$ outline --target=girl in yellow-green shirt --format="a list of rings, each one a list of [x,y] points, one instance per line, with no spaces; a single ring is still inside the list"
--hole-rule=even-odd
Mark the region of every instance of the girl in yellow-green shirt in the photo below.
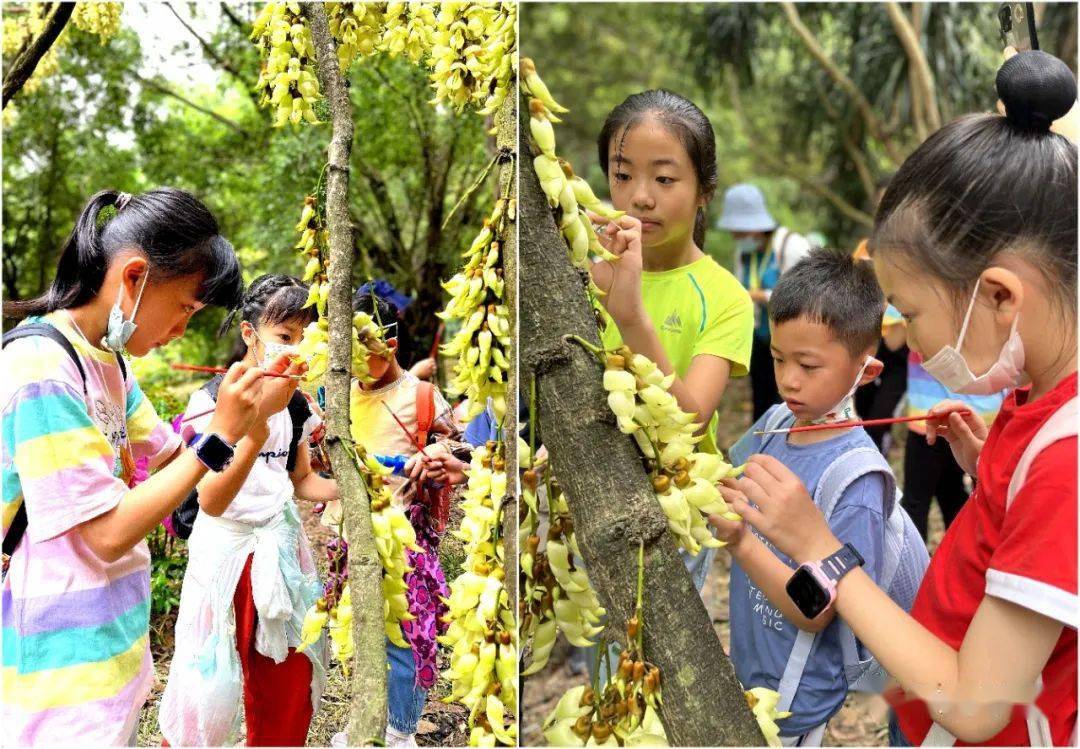
[[[732,274],[703,252],[706,207],[717,186],[715,138],[711,124],[699,108],[685,98],[666,90],[651,90],[632,95],[609,113],[598,139],[600,164],[608,178],[613,205],[628,214],[609,224],[600,234],[600,243],[621,258],[616,262],[599,261],[592,268],[593,280],[602,291],[606,325],[601,338],[608,349],[623,344],[656,362],[665,373],[677,375],[670,389],[684,410],[695,413],[708,427],[699,449],[716,452],[716,410],[730,378],[747,375],[752,343],[753,305],[749,296]]]

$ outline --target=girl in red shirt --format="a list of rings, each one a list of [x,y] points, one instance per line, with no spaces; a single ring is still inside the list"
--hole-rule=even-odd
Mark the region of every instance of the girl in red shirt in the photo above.
[[[1064,63],[1040,51],[1021,52],[1002,65],[996,82],[1006,115],[970,115],[951,123],[932,135],[902,166],[881,201],[870,246],[875,268],[888,300],[905,316],[910,347],[926,358],[925,368],[950,390],[977,395],[1013,388],[989,431],[978,417],[954,414],[928,422],[928,442],[944,436],[961,466],[978,481],[975,492],[949,528],[929,567],[909,617],[859,567],[840,578],[832,606],[901,687],[891,693],[903,734],[912,744],[1061,745],[1076,742],[1077,692],[1077,146],[1048,128],[1076,102],[1076,81]],[[798,479],[774,459],[752,456],[744,477],[723,490],[735,509],[782,551],[801,563],[823,560],[841,547]],[[1046,424],[1064,424],[1054,440],[1017,468],[1029,444]]]

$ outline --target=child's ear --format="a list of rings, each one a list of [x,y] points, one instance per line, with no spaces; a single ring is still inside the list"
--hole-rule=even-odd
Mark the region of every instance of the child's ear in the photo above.
[[[1000,266],[992,266],[984,271],[980,280],[979,295],[989,299],[996,317],[1005,325],[1011,325],[1024,300],[1024,286],[1020,278],[1013,270]]]
[[[870,356],[870,360],[865,369],[859,383],[860,387],[878,378],[882,373],[884,366],[882,362],[876,358]]]
[[[246,345],[250,347],[255,343],[255,333],[253,325],[248,321],[245,320],[240,322],[240,330],[242,338]]]

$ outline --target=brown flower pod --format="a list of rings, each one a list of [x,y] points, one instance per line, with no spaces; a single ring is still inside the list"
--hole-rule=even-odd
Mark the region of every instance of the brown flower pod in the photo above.
[[[522,482],[524,486],[534,493],[536,492],[538,485],[538,476],[537,472],[531,469],[526,469],[522,475]]]
[[[595,693],[591,687],[587,686],[583,692],[578,706],[589,706],[593,705],[595,698]]]
[[[573,727],[574,732],[585,741],[590,736],[592,727],[590,715],[583,715],[577,719]]]
[[[534,534],[529,536],[526,542],[526,545],[528,552],[535,555],[537,549],[540,542],[540,537]]]
[[[505,460],[501,457],[496,456],[493,460],[493,467],[496,472],[505,472]]]
[[[592,731],[593,738],[599,743],[602,743],[610,737],[612,730],[606,723],[600,723],[593,726]]]
[[[620,663],[618,671],[619,676],[626,681],[630,681],[633,673],[633,663],[631,660],[627,660]]]
[[[684,457],[680,457],[675,461],[674,465],[675,471],[688,471],[690,465],[688,460]]]
[[[652,483],[654,491],[658,494],[665,494],[670,488],[670,484],[671,482],[668,476],[662,474],[653,478]]]
[[[677,487],[684,488],[691,482],[691,478],[686,470],[681,470],[676,473],[674,480]]]
[[[621,356],[628,362],[629,362],[633,355],[632,351],[629,347],[624,344],[614,351],[615,353]]]
[[[626,359],[618,354],[607,354],[605,361],[606,369],[614,369],[623,370],[626,366]]]
[[[633,616],[628,621],[626,627],[627,634],[629,639],[635,639],[640,629],[640,623],[637,616]]]
[[[645,672],[645,663],[638,661],[633,664],[633,682],[640,682],[644,678]]]
[[[513,637],[509,631],[504,630],[498,633],[498,639],[500,644],[504,646],[508,646],[512,643]]]

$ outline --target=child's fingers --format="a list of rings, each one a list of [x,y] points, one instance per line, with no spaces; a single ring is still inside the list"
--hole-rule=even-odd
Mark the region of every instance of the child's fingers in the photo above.
[[[222,385],[230,385],[238,381],[251,367],[247,364],[243,362],[236,362],[229,367],[222,380]]]
[[[261,389],[261,382],[265,371],[259,367],[250,367],[242,374],[236,384],[237,389],[244,391],[257,391]]]
[[[273,359],[270,364],[265,367],[265,371],[278,374],[284,373],[289,368],[292,356],[288,353],[282,353]]]
[[[977,442],[978,439],[962,415],[957,413],[953,413],[948,417],[951,435],[946,432],[946,438],[951,444],[955,438],[967,442]]]
[[[738,514],[750,525],[759,528],[764,527],[766,520],[765,516],[748,502],[742,499],[736,498],[730,504],[731,509]]]

